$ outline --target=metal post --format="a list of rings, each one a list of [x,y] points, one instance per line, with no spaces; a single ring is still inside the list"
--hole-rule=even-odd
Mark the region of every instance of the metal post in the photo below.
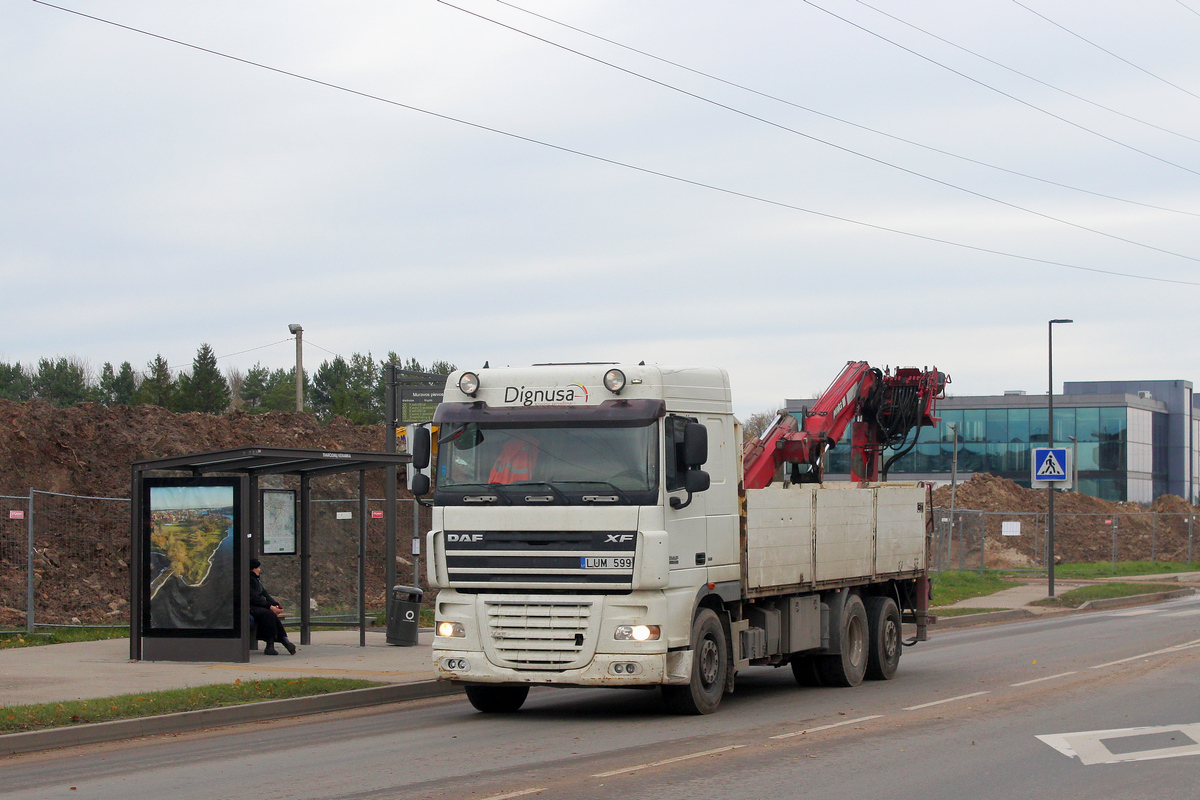
[[[385,589],[387,598],[397,582],[396,557],[397,509],[397,467],[390,464],[385,467]],[[397,415],[396,402],[396,364],[390,363],[384,366],[385,388],[385,452],[391,454],[396,453],[396,419]]]
[[[1054,502],[1056,489],[1052,481],[1048,487],[1048,526],[1047,541],[1048,597],[1055,597],[1055,580],[1054,571],[1055,565],[1054,532]],[[1054,388],[1053,373],[1053,325],[1057,323],[1070,323],[1074,320],[1064,319],[1051,319],[1048,324],[1048,377],[1049,381],[1048,404],[1048,446],[1053,448],[1054,444],[1053,409],[1053,392]]]
[[[1118,518],[1115,513],[1112,518],[1112,563],[1115,570],[1118,560]]]
[[[33,635],[35,631],[34,551],[35,542],[34,537],[34,490],[31,486],[29,490],[27,509],[27,600],[26,616],[27,620],[26,628],[29,635]]]
[[[310,606],[311,590],[311,477],[305,473],[301,478],[300,550],[301,574],[300,578],[301,612],[301,645],[311,645],[311,610]]]
[[[366,579],[366,541],[368,509],[366,487],[366,470],[359,470],[359,532],[358,555],[358,607],[360,642],[360,647],[366,647],[366,606],[365,601]]]
[[[947,547],[947,560],[952,562],[952,557],[953,535],[955,523],[955,512],[956,492],[958,447],[957,424],[952,422],[949,426],[953,433],[953,447],[951,469],[951,488],[950,519],[949,533]]]
[[[413,585],[420,589],[420,557],[419,553],[420,533],[420,529],[419,514],[420,506],[414,497],[413,502],[413,526],[412,531],[413,549]]]
[[[1188,522],[1188,546],[1187,555],[1188,563],[1192,564],[1193,552],[1193,529],[1194,515],[1189,513]]]
[[[289,324],[289,332],[295,335],[296,343],[296,411],[300,412],[304,410],[303,387],[302,346],[302,340],[303,328],[298,324]]]
[[[1157,549],[1157,518],[1158,514],[1155,510],[1152,514],[1152,546],[1151,561],[1152,563],[1156,561]]]

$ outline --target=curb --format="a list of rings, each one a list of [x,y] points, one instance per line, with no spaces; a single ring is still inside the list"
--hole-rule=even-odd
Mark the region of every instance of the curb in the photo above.
[[[1085,612],[1147,605],[1196,594],[1197,590],[1189,587],[1175,590],[1116,598],[1101,599],[1089,601],[1074,609],[1048,609],[1042,612],[1036,612],[1026,608],[1019,608],[1002,611],[960,616],[939,618],[938,622],[933,626],[933,630],[965,627],[1000,622],[1052,617]]]
[[[262,701],[254,703],[170,714],[0,735],[0,756],[164,734],[186,732],[201,729],[353,709],[462,693],[462,687],[448,682],[422,681],[287,699]]]

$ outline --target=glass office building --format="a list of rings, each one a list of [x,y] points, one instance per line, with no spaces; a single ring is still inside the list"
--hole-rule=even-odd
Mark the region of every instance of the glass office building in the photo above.
[[[1175,494],[1194,502],[1200,494],[1197,475],[1200,464],[1200,414],[1194,408],[1190,381],[1154,381],[1146,382],[1074,382],[1064,384],[1064,394],[1054,396],[1054,445],[1073,451],[1079,492],[1104,499],[1147,503],[1164,494]],[[999,396],[957,396],[938,401],[939,427],[923,429],[915,448],[890,466],[889,480],[929,480],[948,483],[954,458],[957,429],[957,470],[960,481],[979,471],[1012,479],[1019,484],[1029,487],[1031,448],[1050,446],[1046,396],[1014,392]],[[848,435],[829,455],[826,472],[829,480],[848,479],[849,443]],[[798,410],[810,401],[788,401],[788,408]]]

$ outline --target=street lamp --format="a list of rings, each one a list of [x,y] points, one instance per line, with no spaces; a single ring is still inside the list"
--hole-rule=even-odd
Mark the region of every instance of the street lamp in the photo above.
[[[296,411],[300,412],[304,410],[303,391],[302,345],[302,339],[303,329],[301,325],[297,324],[289,324],[288,328],[290,333],[294,335],[296,339]]]
[[[1072,319],[1051,319],[1048,325],[1048,363],[1049,381],[1048,404],[1048,445],[1051,449],[1054,445],[1053,406],[1053,392],[1054,388],[1053,373],[1053,324],[1072,324]],[[1055,488],[1051,482],[1048,486],[1048,532],[1047,536],[1048,554],[1048,597],[1055,597],[1054,578],[1054,510]]]

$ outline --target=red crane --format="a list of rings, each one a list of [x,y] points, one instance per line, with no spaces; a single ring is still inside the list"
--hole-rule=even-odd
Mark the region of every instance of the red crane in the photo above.
[[[792,464],[791,482],[820,482],[823,478],[822,455],[841,439],[847,427],[852,425],[850,469],[853,481],[885,481],[890,464],[915,447],[920,427],[937,425],[938,419],[934,414],[937,397],[943,396],[950,377],[940,371],[910,367],[884,370],[871,367],[865,362],[851,361],[821,397],[798,419],[782,409],[763,435],[745,445],[743,455],[745,489],[762,488],[770,484],[780,466],[786,463]],[[882,454],[886,448],[899,451],[881,466]]]

